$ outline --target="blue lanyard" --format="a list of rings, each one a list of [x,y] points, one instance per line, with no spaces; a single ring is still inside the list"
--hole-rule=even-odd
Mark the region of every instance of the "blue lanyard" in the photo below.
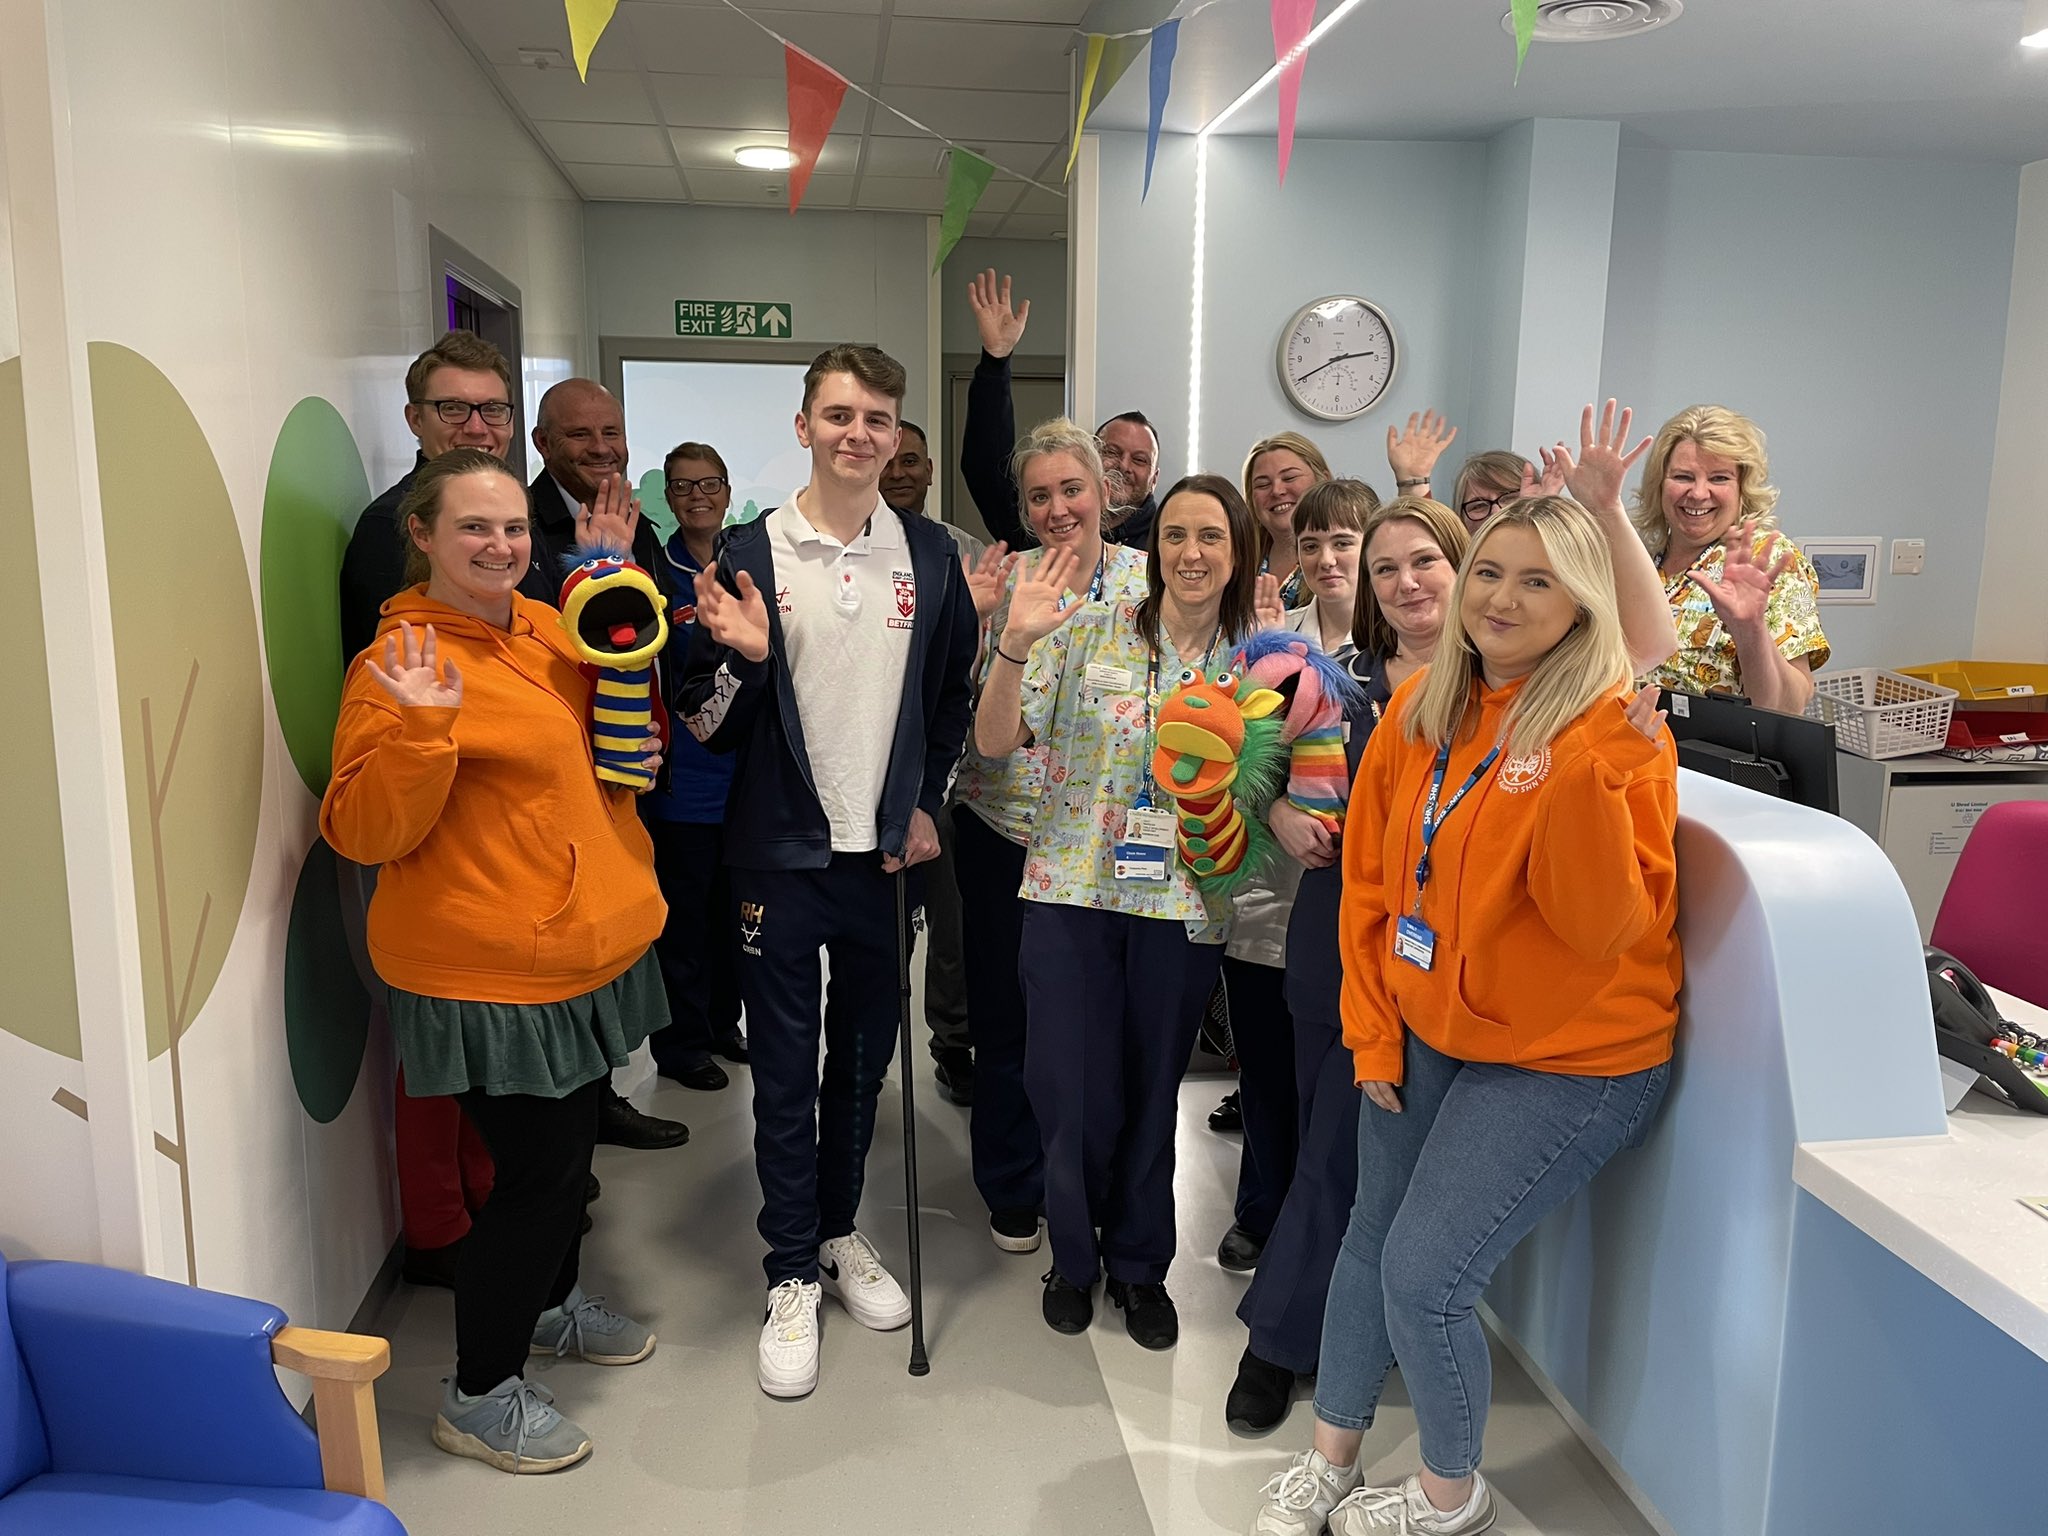
[[[1439,747],[1430,790],[1423,809],[1421,827],[1422,850],[1415,869],[1417,911],[1431,873],[1431,851],[1433,843],[1442,826],[1467,795],[1486,775],[1500,756],[1500,745],[1496,744],[1473,770],[1439,814],[1438,804],[1446,775],[1450,752],[1449,743]]]
[[[1159,654],[1156,647],[1150,647],[1148,657],[1147,684],[1145,695],[1145,728],[1141,766],[1143,777],[1138,803],[1140,808],[1150,808],[1152,804],[1151,790],[1154,784],[1151,769],[1152,758],[1155,750],[1154,723],[1157,704]],[[1200,676],[1206,681],[1215,649],[1222,635],[1220,618],[1208,647],[1204,654]]]
[[[1102,596],[1104,583],[1106,548],[1098,552],[1098,561],[1088,595],[1089,601],[1099,601]]]

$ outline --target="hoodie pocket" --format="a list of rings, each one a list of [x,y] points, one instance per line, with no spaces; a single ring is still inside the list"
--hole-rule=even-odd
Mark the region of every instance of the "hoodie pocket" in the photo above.
[[[559,909],[534,924],[536,974],[578,974],[602,972],[645,949],[660,932],[666,910],[650,865],[634,857],[615,833],[602,833],[570,844],[571,868],[569,892]]]

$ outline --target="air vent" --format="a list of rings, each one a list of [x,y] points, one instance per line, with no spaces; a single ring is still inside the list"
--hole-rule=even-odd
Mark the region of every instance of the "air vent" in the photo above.
[[[1567,43],[1607,42],[1630,37],[1668,25],[1683,13],[1683,0],[1543,0],[1539,7],[1533,39],[1540,42]],[[1512,34],[1515,27],[1511,11],[1502,17],[1503,29]]]

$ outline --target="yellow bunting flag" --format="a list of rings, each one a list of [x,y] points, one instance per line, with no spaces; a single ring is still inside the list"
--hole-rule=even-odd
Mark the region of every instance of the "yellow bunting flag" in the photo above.
[[[596,45],[615,13],[619,0],[565,0],[565,4],[574,58],[580,79],[587,82],[589,61]]]
[[[1101,67],[1105,46],[1109,39],[1103,34],[1088,34],[1079,101],[1070,153],[1063,178],[1069,180],[1078,154],[1080,136],[1091,104],[1093,92]]]

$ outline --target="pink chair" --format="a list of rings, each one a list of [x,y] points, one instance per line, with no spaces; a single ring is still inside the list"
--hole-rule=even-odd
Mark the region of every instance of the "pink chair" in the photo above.
[[[1932,932],[1931,944],[1957,957],[1988,986],[2048,1008],[2048,801],[2012,801],[1989,806],[1970,833],[1942,901]]]

